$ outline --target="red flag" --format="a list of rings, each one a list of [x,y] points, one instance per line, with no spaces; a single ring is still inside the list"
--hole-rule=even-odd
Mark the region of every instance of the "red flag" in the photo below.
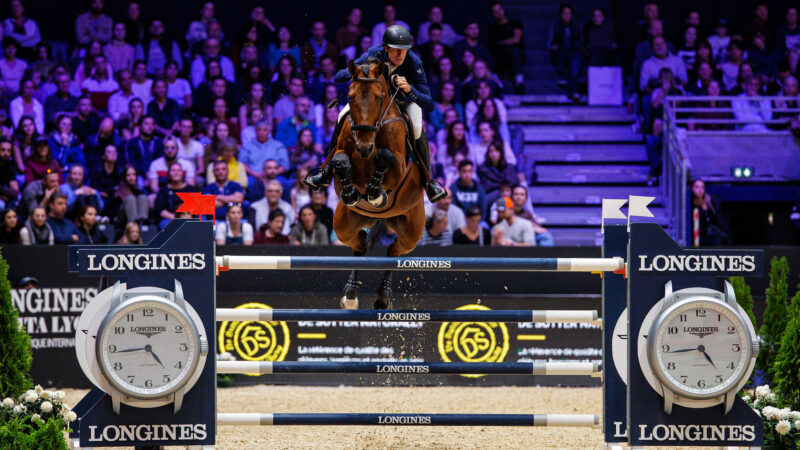
[[[184,202],[175,212],[187,212],[193,215],[215,215],[215,195],[203,195],[199,193],[176,193]]]

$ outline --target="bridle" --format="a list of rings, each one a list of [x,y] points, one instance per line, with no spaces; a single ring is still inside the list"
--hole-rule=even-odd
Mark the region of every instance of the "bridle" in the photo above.
[[[357,142],[357,137],[356,133],[360,131],[370,132],[374,133],[370,142],[370,148],[373,148],[378,132],[383,125],[393,122],[402,120],[402,114],[397,117],[391,118],[387,120],[383,120],[393,104],[397,108],[394,100],[400,90],[398,87],[395,91],[385,109],[382,107],[385,99],[385,94],[380,97],[379,111],[381,111],[374,125],[362,124],[355,124],[353,119],[352,112],[347,116],[350,124],[353,141]],[[358,82],[371,83],[376,82],[380,83],[383,78],[375,78],[359,77],[353,79],[353,83]],[[398,107],[398,114],[400,112]]]

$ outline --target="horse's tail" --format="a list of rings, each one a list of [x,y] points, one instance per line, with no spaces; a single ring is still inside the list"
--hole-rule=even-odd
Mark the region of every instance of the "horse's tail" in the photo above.
[[[377,241],[379,236],[385,229],[386,224],[384,219],[379,219],[373,226],[368,229],[366,238],[367,252],[371,251]]]

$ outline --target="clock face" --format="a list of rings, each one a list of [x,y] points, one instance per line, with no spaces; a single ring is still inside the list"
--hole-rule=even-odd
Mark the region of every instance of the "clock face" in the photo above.
[[[164,396],[180,388],[193,372],[199,356],[198,337],[188,318],[171,304],[155,300],[145,300],[134,302],[117,310],[100,328],[98,343],[98,357],[102,371],[110,383],[127,395],[140,398],[151,398]]]
[[[692,398],[706,398],[721,394],[732,388],[741,378],[748,366],[751,355],[751,345],[749,332],[736,313],[719,302],[694,300],[676,307],[657,323],[654,329],[654,336],[650,336],[651,344],[651,360],[654,371],[661,380],[674,388],[678,394]]]

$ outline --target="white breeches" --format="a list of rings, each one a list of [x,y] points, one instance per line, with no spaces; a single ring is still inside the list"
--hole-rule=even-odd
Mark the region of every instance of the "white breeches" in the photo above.
[[[408,103],[405,109],[412,123],[415,141],[421,137],[422,129],[422,109],[415,103]],[[341,121],[344,116],[350,109],[349,103],[339,112],[338,121]]]

